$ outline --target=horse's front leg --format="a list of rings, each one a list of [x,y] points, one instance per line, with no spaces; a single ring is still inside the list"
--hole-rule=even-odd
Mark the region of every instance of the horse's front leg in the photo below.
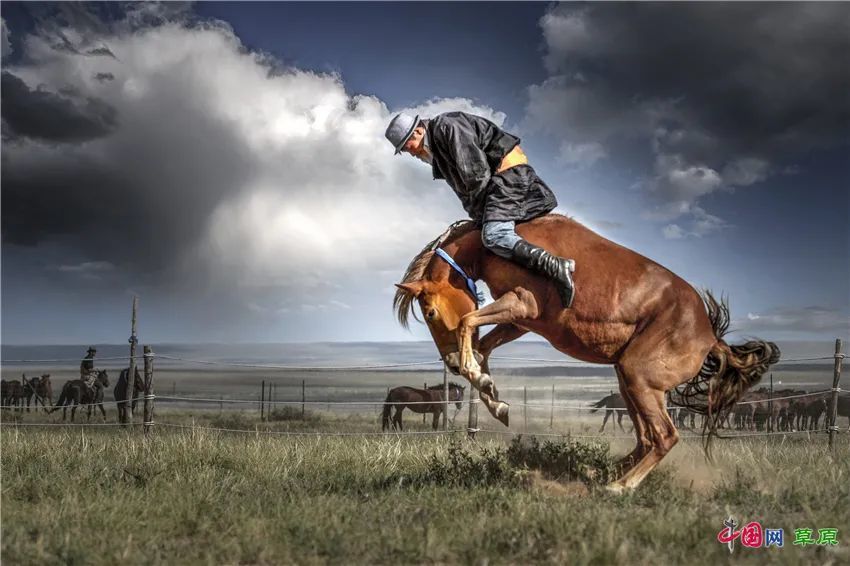
[[[528,333],[528,330],[516,326],[510,323],[502,323],[497,325],[480,340],[479,345],[479,352],[483,358],[480,362],[482,373],[488,375],[492,376],[489,366],[489,360],[490,356],[495,349],[507,343],[511,342]],[[500,398],[494,381],[490,394],[496,401]]]
[[[433,416],[432,429],[436,431],[438,429],[440,417],[443,413],[443,409],[442,408],[438,408],[438,409],[434,411]]]
[[[538,316],[539,310],[535,297],[531,292],[518,286],[513,291],[506,293],[494,302],[479,310],[471,312],[463,316],[457,330],[460,358],[460,371],[479,391],[479,397],[494,417],[507,426],[509,409],[508,405],[497,398],[493,381],[489,374],[483,372],[481,367],[475,358],[472,348],[472,338],[476,327],[491,324],[511,324],[520,320],[534,319]]]

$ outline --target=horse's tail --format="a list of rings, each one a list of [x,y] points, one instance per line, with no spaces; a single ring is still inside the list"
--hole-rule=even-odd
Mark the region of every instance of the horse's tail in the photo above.
[[[678,404],[706,416],[703,427],[705,453],[710,454],[710,444],[717,431],[744,393],[759,381],[770,365],[777,363],[780,358],[780,351],[776,343],[754,339],[740,345],[729,345],[722,339],[729,327],[729,311],[727,301],[721,297],[720,303],[706,290],[702,296],[717,341],[708,353],[698,375],[675,390],[679,397]]]
[[[390,402],[390,394],[388,393],[383,407],[382,416],[382,430],[387,430],[390,426],[390,418],[392,406]]]

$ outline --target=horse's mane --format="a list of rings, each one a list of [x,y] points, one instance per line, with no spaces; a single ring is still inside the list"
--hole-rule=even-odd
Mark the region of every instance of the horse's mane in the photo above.
[[[415,256],[408,266],[402,279],[401,283],[408,283],[420,280],[424,277],[425,271],[433,256],[435,249],[462,236],[476,228],[475,223],[470,220],[461,220],[452,224],[441,235],[430,242]],[[413,307],[414,297],[409,293],[401,289],[397,289],[393,302],[393,306],[400,324],[405,328],[409,328],[409,316],[412,312],[415,318]]]
[[[448,381],[449,388],[462,389],[466,388],[452,381]],[[437,385],[427,387],[428,390],[441,390],[445,387],[442,383]]]

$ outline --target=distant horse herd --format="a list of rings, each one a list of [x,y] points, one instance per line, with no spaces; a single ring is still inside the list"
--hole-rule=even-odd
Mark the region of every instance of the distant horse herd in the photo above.
[[[813,431],[826,426],[831,392],[819,392],[811,395],[808,391],[788,389],[771,391],[767,388],[763,387],[757,390],[746,392],[721,424],[721,428],[751,431],[767,430],[778,431]],[[622,425],[623,416],[627,413],[625,403],[621,395],[612,393],[592,405],[590,412],[594,413],[601,409],[605,409],[605,415],[599,432],[603,432],[609,419],[616,417],[620,429],[625,431]],[[704,417],[687,408],[668,403],[668,413],[672,421],[680,428],[697,428],[697,418],[704,419]],[[850,431],[850,395],[840,394],[838,400],[838,417],[847,417]]]
[[[74,422],[77,408],[87,408],[87,421],[91,420],[92,410],[96,408],[100,410],[103,421],[107,420],[104,404],[104,392],[110,383],[107,370],[98,370],[95,378],[91,384],[82,379],[69,380],[63,386],[56,404],[53,403],[53,391],[50,374],[45,374],[40,377],[28,378],[24,375],[20,380],[2,380],[2,407],[21,412],[25,409],[29,412],[34,399],[33,407],[37,411],[40,403],[46,413],[52,413],[62,408],[64,422],[67,418],[67,409],[71,409],[71,422]],[[113,392],[116,402],[120,422],[122,423],[127,401],[118,401],[126,398],[128,367],[121,371]],[[138,397],[145,391],[144,382],[137,368],[135,374],[133,399],[132,403],[135,410]]]

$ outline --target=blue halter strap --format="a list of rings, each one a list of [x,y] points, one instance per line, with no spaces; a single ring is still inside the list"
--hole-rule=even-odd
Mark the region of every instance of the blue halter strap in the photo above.
[[[464,278],[467,288],[474,300],[477,307],[483,301],[483,297],[479,294],[474,280],[468,276],[466,272],[456,263],[450,255],[441,248],[437,247],[434,251],[441,258],[445,261],[459,274]]]

